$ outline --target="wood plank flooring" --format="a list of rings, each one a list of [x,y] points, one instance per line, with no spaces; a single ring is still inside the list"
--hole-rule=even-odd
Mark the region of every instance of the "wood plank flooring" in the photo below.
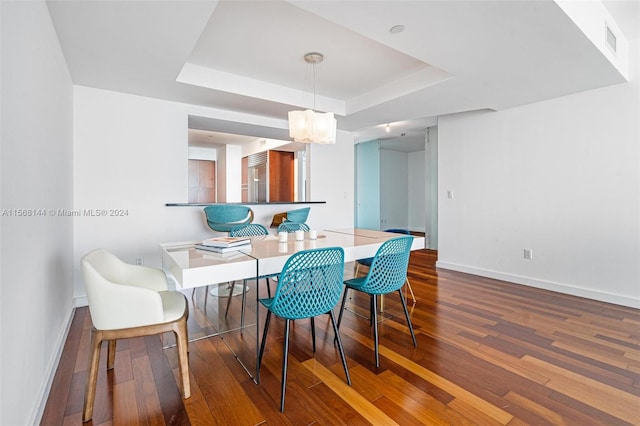
[[[353,385],[347,386],[328,316],[316,318],[317,351],[312,353],[309,320],[296,321],[292,327],[285,413],[279,413],[283,321],[273,318],[259,386],[248,377],[221,336],[190,343],[191,398],[182,401],[179,392],[176,348],[162,349],[163,341],[157,336],[119,341],[114,371],[106,371],[106,345],[103,349],[92,424],[135,425],[141,424],[160,425],[419,425],[640,425],[640,310],[623,307],[455,272],[435,269],[437,251],[423,250],[412,252],[408,275],[418,302],[408,306],[419,345],[414,347],[396,295],[386,296],[384,318],[379,324],[381,365],[375,369],[372,329],[366,317],[369,300],[355,294],[343,319],[341,332]],[[88,360],[90,319],[87,307],[77,309],[41,423],[45,425],[80,424]],[[190,318],[190,332],[200,332],[225,307],[226,299],[209,297],[205,316],[202,289],[195,295]],[[352,263],[346,269],[352,275]]]

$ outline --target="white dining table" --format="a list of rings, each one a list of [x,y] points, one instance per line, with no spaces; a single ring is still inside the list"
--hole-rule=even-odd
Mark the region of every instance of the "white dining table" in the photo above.
[[[345,263],[374,256],[379,247],[387,240],[400,236],[394,233],[356,228],[344,228],[318,231],[316,240],[310,240],[308,231],[302,241],[295,241],[295,234],[291,232],[286,243],[280,243],[276,235],[252,237],[252,244],[233,253],[223,255],[198,249],[194,245],[200,241],[193,241],[166,243],[161,244],[163,268],[175,278],[177,287],[181,290],[237,280],[254,278],[258,275],[278,273],[291,255],[298,251],[326,247],[342,247],[345,253]],[[425,237],[414,236],[412,250],[425,248]]]
[[[195,248],[196,241],[161,244],[163,268],[167,274],[172,276],[176,283],[176,289],[183,290],[240,280],[249,280],[257,284],[257,277],[279,273],[291,255],[299,251],[317,248],[343,247],[345,262],[351,262],[361,258],[373,257],[384,241],[400,236],[394,233],[356,228],[341,228],[317,231],[317,239],[310,239],[308,231],[304,235],[304,240],[295,241],[295,233],[289,233],[287,242],[279,242],[278,235],[270,235],[251,238],[251,245],[240,249],[230,255],[222,255]],[[259,314],[255,311],[251,320],[247,319],[244,328],[233,328],[216,334],[225,334],[225,340],[249,375],[258,383],[257,359],[259,348]],[[412,250],[425,249],[425,237],[414,236]],[[258,291],[256,291],[256,310],[258,305]],[[253,334],[255,338],[246,338],[247,334]],[[242,336],[228,336],[235,333]]]

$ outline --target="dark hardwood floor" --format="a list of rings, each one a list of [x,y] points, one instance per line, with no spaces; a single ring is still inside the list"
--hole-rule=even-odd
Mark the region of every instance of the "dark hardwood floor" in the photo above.
[[[178,375],[176,349],[163,349],[163,340],[157,336],[119,341],[114,371],[106,372],[106,345],[103,349],[92,424],[136,425],[140,424],[249,425],[334,425],[500,424],[509,425],[640,425],[640,310],[623,307],[455,272],[435,269],[436,251],[422,250],[412,253],[408,275],[418,302],[409,308],[419,346],[414,348],[396,295],[386,296],[384,318],[380,325],[381,367],[375,368],[372,330],[368,319],[353,312],[366,314],[369,299],[354,294],[349,311],[345,313],[341,332],[353,385],[347,386],[327,315],[316,320],[318,347],[312,354],[309,320],[297,321],[292,328],[285,414],[279,412],[283,322],[273,318],[259,386],[251,380],[220,336],[190,343],[191,399],[181,400],[176,381]],[[87,371],[90,318],[87,308],[78,308],[74,318],[42,420],[43,425],[80,424]],[[198,289],[191,305],[190,331],[196,333],[218,317],[219,307],[224,311],[226,299],[209,296],[205,315],[203,307],[204,289]],[[352,274],[352,263],[346,269]]]

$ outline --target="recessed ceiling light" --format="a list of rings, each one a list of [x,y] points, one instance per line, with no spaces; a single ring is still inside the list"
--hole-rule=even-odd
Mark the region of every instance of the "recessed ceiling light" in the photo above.
[[[405,27],[404,25],[395,25],[390,28],[390,33],[395,34],[400,33],[404,31]]]

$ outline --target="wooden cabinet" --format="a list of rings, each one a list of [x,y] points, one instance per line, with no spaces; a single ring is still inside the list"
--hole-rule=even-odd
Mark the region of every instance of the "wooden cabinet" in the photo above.
[[[291,202],[295,201],[295,192],[296,188],[295,175],[296,166],[295,168],[296,157],[294,152],[273,150],[250,155],[243,159],[243,179],[247,178],[248,189],[246,201],[244,197],[244,185],[243,188],[243,201],[254,202]],[[245,170],[245,159],[247,159],[247,165]]]
[[[269,202],[281,202],[294,201],[295,192],[295,181],[294,168],[295,158],[293,152],[277,151],[269,151],[269,158],[268,162],[269,168]]]

